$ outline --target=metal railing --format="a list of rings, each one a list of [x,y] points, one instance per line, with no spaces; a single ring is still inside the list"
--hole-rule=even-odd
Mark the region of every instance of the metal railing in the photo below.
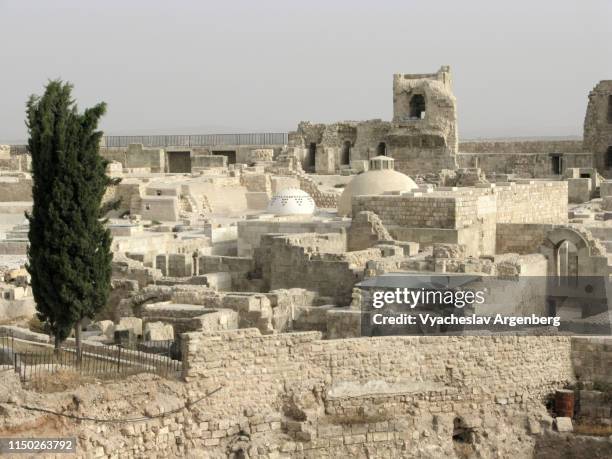
[[[152,373],[168,378],[181,378],[183,364],[179,343],[173,340],[163,341],[142,341],[133,346],[113,345],[100,344],[94,345],[83,343],[80,351],[75,350],[74,343],[65,342],[57,353],[52,349],[35,349],[22,345],[28,341],[18,340],[16,341],[10,333],[0,332],[0,364],[13,366],[14,371],[19,374],[20,378],[23,382],[37,379],[46,375],[68,370],[84,375],[98,377],[111,378],[123,375],[142,373]]]
[[[138,136],[104,136],[102,146],[110,148],[119,148],[126,147],[130,144],[142,144],[146,147],[195,147],[199,146],[250,145],[284,145],[288,143],[288,133],[245,133],[243,134],[214,134],[192,135],[160,135]]]

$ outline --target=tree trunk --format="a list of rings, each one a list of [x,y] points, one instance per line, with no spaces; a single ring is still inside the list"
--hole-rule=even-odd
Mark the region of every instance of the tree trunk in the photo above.
[[[76,353],[76,358],[77,366],[81,364],[82,351],[81,353],[81,329],[82,319],[79,319],[75,324],[75,331]]]
[[[57,357],[59,355],[61,342],[59,332],[56,332],[54,336],[54,353]]]

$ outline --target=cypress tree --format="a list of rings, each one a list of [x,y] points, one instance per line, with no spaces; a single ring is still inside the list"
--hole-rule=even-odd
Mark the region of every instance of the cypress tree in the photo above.
[[[27,104],[28,147],[32,157],[33,197],[33,210],[26,215],[29,221],[29,243],[27,268],[31,276],[31,282],[38,317],[54,335],[56,351],[74,326],[77,345],[77,357],[81,355],[80,331],[83,317],[92,318],[106,303],[110,288],[112,254],[110,250],[111,236],[101,217],[102,199],[106,189],[114,181],[106,175],[106,160],[99,155],[99,144],[103,132],[97,130],[98,121],[105,112],[106,106],[103,102],[80,113],[71,95],[73,85],[57,80],[48,82],[43,96],[31,96]]]

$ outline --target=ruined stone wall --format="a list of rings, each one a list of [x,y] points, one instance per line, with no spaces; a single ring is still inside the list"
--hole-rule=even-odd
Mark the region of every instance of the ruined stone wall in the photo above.
[[[250,408],[263,410],[276,405],[285,384],[311,379],[329,387],[347,382],[360,383],[381,380],[391,384],[404,381],[427,382],[465,389],[472,394],[467,396],[478,402],[504,399],[506,403],[521,403],[522,399],[538,398],[560,383],[574,380],[571,358],[571,337],[466,336],[462,337],[397,337],[363,338],[321,341],[319,332],[310,332],[263,336],[246,329],[222,333],[209,337],[195,333],[184,335],[186,362],[184,375],[188,383],[205,386],[213,382],[226,382],[228,392],[239,391],[234,399],[228,400],[228,408],[239,410]],[[247,374],[260,375],[259,383],[246,388],[242,382]],[[257,364],[253,361],[254,354],[259,357]]]
[[[242,257],[218,256],[200,256],[198,262],[198,274],[204,274],[218,272],[238,272],[245,273],[253,269],[253,262],[252,258]]]
[[[225,423],[214,432],[210,424],[196,431],[208,438],[211,446],[224,446],[240,426],[249,426],[252,431],[278,442],[279,449],[292,457],[360,456],[369,445],[371,452],[397,457],[402,447],[414,451],[430,443],[439,455],[452,455],[452,447],[453,419],[460,415],[472,426],[481,426],[485,431],[500,422],[499,418],[520,412],[525,426],[530,412],[542,412],[546,395],[574,379],[570,358],[570,337],[405,337],[365,338],[322,341],[318,332],[261,336],[248,330],[237,330],[208,336],[198,333],[184,335],[185,377],[194,394],[224,384],[222,400],[207,400],[197,409],[210,419],[222,417]],[[256,380],[258,384],[243,384],[247,379]]]
[[[22,154],[0,155],[0,171],[8,171],[11,173],[16,171],[21,172],[30,172],[31,166],[31,156],[28,152],[27,154]]]
[[[567,168],[578,167],[592,167],[592,154],[583,150],[583,142],[579,140],[533,140],[517,141],[509,140],[507,141],[464,141],[459,143],[459,152],[457,156],[458,166],[463,167],[480,167],[490,178],[496,174],[513,174],[525,178],[548,177],[562,174]],[[553,165],[553,155],[561,155],[561,171],[555,171]]]
[[[265,290],[293,288],[302,288],[318,292],[322,296],[330,297],[332,301],[340,305],[350,304],[353,285],[362,278],[363,266],[368,258],[381,257],[380,250],[373,250],[371,254],[361,256],[357,253],[346,254],[346,237],[342,234],[326,234],[322,235],[306,234],[307,235],[284,236],[270,235],[262,237],[260,247],[256,249],[254,257],[257,265],[257,270],[261,275]]]
[[[542,223],[563,224],[568,222],[568,193],[567,182],[557,181],[531,181],[527,182],[519,182],[505,186],[497,186],[494,190],[497,201],[497,223]]]
[[[105,147],[100,149],[100,155],[104,158],[109,161],[115,161],[121,163],[122,167],[126,167],[127,161],[127,147]]]
[[[0,177],[0,202],[23,201],[32,201],[32,180],[24,177]]]
[[[379,217],[374,212],[362,212],[356,214],[352,221],[351,226],[347,234],[347,250],[352,251],[366,249],[372,247],[380,241],[391,241],[392,237],[387,231]]]
[[[554,225],[550,224],[527,223],[523,224],[507,223],[498,223],[496,230],[496,253],[513,253],[524,254],[537,253],[541,244],[544,242],[547,233],[552,229]]]
[[[459,149],[460,153],[479,153],[506,154],[510,155],[515,154],[540,153],[544,154],[553,153],[574,153],[583,151],[583,144],[582,140],[518,140],[496,141],[492,140],[478,141],[467,141],[459,141]]]
[[[246,188],[250,192],[262,192],[271,193],[271,183],[269,174],[245,173],[240,176],[240,184]]]
[[[287,234],[298,233],[324,233],[341,232],[350,224],[345,221],[312,221],[300,219],[279,219],[272,220],[246,220],[237,222],[238,240],[238,256],[252,256],[254,250],[260,246],[261,237],[266,234],[277,233]]]
[[[476,436],[477,457],[532,457],[533,450],[553,433],[538,435],[551,421],[543,405],[547,396],[575,380],[571,362],[572,337],[488,336],[484,337],[385,337],[322,341],[320,332],[262,335],[254,328],[210,333],[193,332],[182,335],[185,385],[143,374],[106,385],[86,385],[76,390],[77,408],[71,393],[26,395],[13,372],[5,372],[0,389],[2,400],[18,399],[27,405],[42,406],[71,414],[113,419],[143,415],[142,422],[94,424],[66,419],[63,423],[45,424],[41,414],[26,411],[18,404],[2,404],[12,428],[30,432],[33,425],[44,425],[47,433],[77,436],[79,457],[149,457],[156,455],[184,457],[261,457],[460,457],[453,438],[457,418]],[[558,453],[559,439],[546,450]],[[580,452],[593,452],[587,444]]]
[[[584,146],[585,150],[592,153],[593,157],[593,166],[606,178],[612,177],[612,80],[601,80],[593,89],[589,94],[589,100],[585,117],[584,126]]]
[[[572,337],[572,361],[575,368],[576,374],[580,381],[585,382],[600,382],[612,384],[612,373],[610,370],[612,367],[612,337]]]
[[[341,192],[339,191],[322,191],[318,186],[314,179],[306,174],[299,172],[298,177],[301,189],[309,194],[313,199],[317,208],[336,208]]]
[[[356,127],[357,131],[357,135],[354,146],[351,151],[351,160],[369,160],[370,158],[384,154],[388,152],[388,142],[387,135],[391,128],[391,123],[378,119],[360,122]]]
[[[579,168],[592,167],[592,155],[589,153],[577,152],[565,153],[561,154],[561,169],[558,174],[554,169],[553,164],[553,155],[548,153],[495,153],[485,152],[481,153],[460,153],[456,156],[459,167],[478,167],[483,170],[489,179],[497,174],[514,174],[518,177],[525,178],[539,178],[557,176],[563,174],[566,169],[571,168]]]

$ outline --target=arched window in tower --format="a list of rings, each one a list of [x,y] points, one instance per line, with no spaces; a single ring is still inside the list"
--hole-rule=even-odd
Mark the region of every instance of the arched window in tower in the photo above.
[[[608,123],[611,123],[612,125],[612,94],[608,96],[607,118]]]
[[[423,119],[425,115],[426,105],[424,96],[420,94],[416,94],[411,97],[409,104],[410,115],[409,113],[410,119]]]
[[[342,148],[340,161],[341,165],[349,165],[350,163],[350,158],[351,142],[347,140],[348,141],[345,141]]]
[[[384,142],[380,142],[377,147],[376,152],[376,156],[386,156],[387,154],[386,147],[386,143]]]
[[[612,169],[612,146],[609,146],[606,152],[605,161],[605,165],[606,169]]]

